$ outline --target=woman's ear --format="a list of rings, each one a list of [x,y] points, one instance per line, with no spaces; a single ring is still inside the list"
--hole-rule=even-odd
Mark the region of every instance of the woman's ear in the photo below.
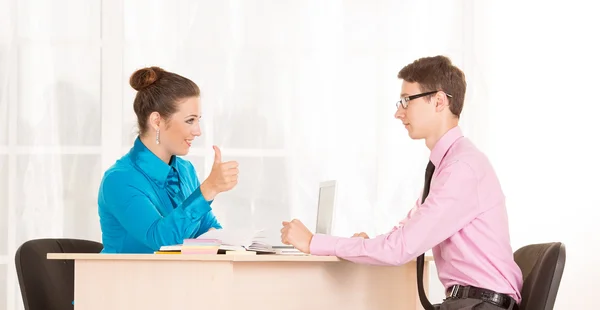
[[[161,120],[160,114],[157,112],[152,112],[149,117],[148,125],[155,131],[159,129]]]

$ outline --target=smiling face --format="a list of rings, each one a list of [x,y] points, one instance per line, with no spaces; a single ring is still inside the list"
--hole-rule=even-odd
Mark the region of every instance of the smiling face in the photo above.
[[[400,105],[395,113],[395,117],[400,120],[401,120],[408,132],[409,136],[413,139],[424,139],[430,136],[435,127],[439,117],[439,113],[436,113],[436,104],[431,100],[431,96],[426,96],[414,99],[407,102],[407,108],[405,108]],[[420,94],[423,92],[417,83],[412,83],[403,81],[402,85],[401,98]]]
[[[193,140],[197,137],[201,136],[201,131],[199,121],[201,117],[201,109],[198,97],[188,97],[177,103],[177,111],[170,116],[167,120],[161,119],[159,123],[160,137],[160,144],[166,153],[171,155],[182,156],[188,154]],[[157,117],[157,115],[151,115],[151,123],[153,117]]]

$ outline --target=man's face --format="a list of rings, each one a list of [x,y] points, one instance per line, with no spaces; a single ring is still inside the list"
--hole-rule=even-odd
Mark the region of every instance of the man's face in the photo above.
[[[435,124],[436,114],[436,106],[429,96],[408,100],[406,109],[400,104],[395,114],[395,117],[403,122],[408,132],[409,136],[413,139],[424,139],[430,135]],[[400,98],[403,98],[419,94],[423,92],[420,88],[418,83],[410,83],[403,80]]]

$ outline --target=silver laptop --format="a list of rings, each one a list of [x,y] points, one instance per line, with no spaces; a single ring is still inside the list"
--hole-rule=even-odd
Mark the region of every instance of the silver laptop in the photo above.
[[[321,182],[319,187],[318,204],[317,218],[316,223],[316,228],[315,232],[319,234],[325,234],[330,235],[332,231],[334,211],[335,209],[335,199],[337,187],[337,182],[333,180]]]
[[[331,234],[333,224],[333,220],[335,205],[336,186],[337,184],[335,180],[321,182],[319,188],[317,217],[315,233],[324,234]],[[292,246],[284,245],[273,246],[277,254],[286,254],[290,255],[297,254],[303,254]]]

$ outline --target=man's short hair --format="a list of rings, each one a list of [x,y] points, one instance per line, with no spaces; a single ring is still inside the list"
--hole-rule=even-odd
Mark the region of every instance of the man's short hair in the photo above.
[[[453,65],[450,59],[444,56],[437,56],[433,57],[426,57],[418,59],[401,69],[398,74],[398,78],[410,83],[418,83],[422,92],[440,90],[452,96],[449,100],[449,108],[452,113],[458,117],[460,116],[463,106],[466,89],[466,83],[464,74],[460,69]]]

